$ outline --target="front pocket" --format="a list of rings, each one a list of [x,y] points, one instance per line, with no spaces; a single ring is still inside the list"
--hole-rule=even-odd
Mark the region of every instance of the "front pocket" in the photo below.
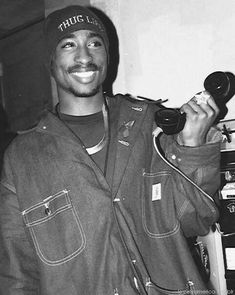
[[[79,254],[85,247],[85,236],[77,213],[72,204],[67,190],[63,190],[45,199],[41,202],[23,211],[22,213],[26,226],[29,230],[38,255],[43,262],[50,265],[57,265],[66,262]]]
[[[143,226],[146,233],[151,237],[159,237],[168,236],[173,234],[177,231],[179,227],[179,223],[176,217],[176,211],[174,202],[174,198],[171,181],[171,175],[169,171],[165,171],[157,173],[143,173],[144,183],[144,190],[142,196],[142,216]]]

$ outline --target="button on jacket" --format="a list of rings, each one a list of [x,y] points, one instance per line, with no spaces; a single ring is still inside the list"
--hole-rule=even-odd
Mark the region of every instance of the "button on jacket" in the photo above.
[[[6,151],[1,182],[0,211],[0,294],[9,295],[99,295],[170,294],[183,294],[200,290],[204,295],[206,289],[194,262],[185,238],[207,234],[211,225],[218,219],[218,211],[214,203],[161,159],[153,146],[154,114],[158,106],[141,101],[136,101],[120,95],[108,99],[110,117],[115,119],[110,124],[111,141],[106,178],[87,153],[79,139],[53,114],[48,112],[44,115],[37,127],[17,137]],[[211,142],[199,147],[190,148],[179,145],[172,136],[161,135],[161,144],[167,158],[200,186],[208,195],[215,196],[219,186],[220,179],[219,172],[220,146],[218,142]]]

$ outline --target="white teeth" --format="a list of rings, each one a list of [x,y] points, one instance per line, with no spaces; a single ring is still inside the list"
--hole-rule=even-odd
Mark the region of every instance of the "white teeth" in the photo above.
[[[92,71],[89,71],[85,72],[75,72],[71,73],[79,77],[83,78],[87,78],[93,75],[95,73]]]

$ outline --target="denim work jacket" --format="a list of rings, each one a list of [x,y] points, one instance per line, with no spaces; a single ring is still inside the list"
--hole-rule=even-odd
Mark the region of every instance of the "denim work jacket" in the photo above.
[[[1,181],[0,202],[0,295],[102,295],[167,294],[205,294],[206,287],[199,274],[186,241],[187,237],[207,234],[211,226],[218,218],[218,211],[214,202],[194,186],[179,173],[166,164],[156,151],[153,144],[154,114],[158,107],[154,104],[128,99],[121,94],[109,99],[111,144],[106,178],[87,153],[79,139],[53,114],[48,112],[43,117],[37,127],[17,137],[6,151]],[[220,181],[219,165],[220,159],[220,142],[211,142],[199,147],[191,148],[179,145],[172,136],[162,135],[160,139],[165,155],[173,165],[178,167],[202,189],[212,197],[216,196]]]

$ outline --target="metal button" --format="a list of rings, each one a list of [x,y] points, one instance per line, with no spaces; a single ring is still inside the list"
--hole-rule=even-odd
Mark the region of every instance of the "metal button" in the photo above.
[[[49,207],[49,203],[46,203],[45,205],[46,209],[45,207],[45,213],[47,216],[51,215],[51,209]]]
[[[45,213],[47,216],[51,215],[51,210],[48,208],[45,209]]]
[[[174,160],[176,160],[176,155],[172,154],[171,158]]]

